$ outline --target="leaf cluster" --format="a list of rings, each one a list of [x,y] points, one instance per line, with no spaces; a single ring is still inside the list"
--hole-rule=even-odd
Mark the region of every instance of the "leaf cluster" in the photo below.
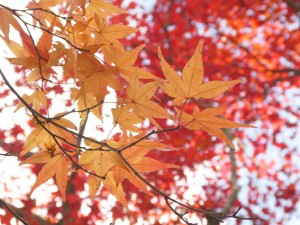
[[[148,195],[161,194],[167,201],[172,200],[146,180],[147,173],[169,168],[179,169],[179,166],[157,160],[146,155],[153,150],[175,150],[168,141],[155,139],[155,134],[173,132],[179,132],[182,128],[194,131],[203,130],[223,140],[233,149],[233,145],[221,128],[249,127],[220,117],[226,107],[219,107],[202,109],[194,102],[217,97],[233,86],[241,82],[241,80],[204,82],[204,71],[202,59],[202,41],[200,41],[195,51],[181,72],[177,71],[166,61],[160,48],[157,49],[164,77],[163,79],[135,65],[138,56],[143,49],[144,45],[128,50],[119,41],[138,30],[121,24],[110,24],[109,18],[115,14],[126,13],[121,9],[102,0],[78,1],[50,1],[42,0],[37,3],[31,2],[25,10],[15,10],[0,4],[0,17],[7,17],[7,23],[0,23],[1,36],[15,57],[6,59],[12,64],[21,68],[27,74],[25,82],[32,90],[32,94],[20,96],[14,91],[20,101],[16,109],[26,107],[34,124],[34,129],[28,136],[20,153],[20,158],[32,151],[32,156],[22,161],[21,164],[39,163],[43,165],[32,188],[30,194],[39,186],[54,176],[63,199],[66,200],[66,190],[69,173],[81,170],[86,171],[90,194],[92,200],[102,184],[127,208],[123,181],[127,180]],[[111,111],[113,119],[113,127],[121,130],[116,136],[108,136],[105,140],[85,136],[79,132],[91,112],[97,119],[97,123],[101,123],[104,119],[103,105],[106,104],[105,98],[112,88],[116,94],[115,105]],[[70,100],[76,109],[68,112],[59,112],[50,118],[47,87],[55,82],[61,86],[72,81],[73,87],[64,86],[64,92],[70,92]],[[158,91],[163,92],[170,101],[174,110],[170,111],[165,109],[156,95]],[[81,118],[81,123],[77,126],[66,117],[70,114],[78,114]],[[13,41],[9,34],[12,27],[19,32],[21,42]],[[37,39],[32,29],[38,30],[42,33]],[[24,13],[31,18],[30,23],[23,18]],[[60,13],[55,13],[54,7],[59,7]],[[8,83],[1,71],[2,78]],[[167,126],[171,122],[172,126]]]

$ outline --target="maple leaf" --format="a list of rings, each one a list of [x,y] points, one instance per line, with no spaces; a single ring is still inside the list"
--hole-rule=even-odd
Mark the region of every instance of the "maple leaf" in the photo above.
[[[119,125],[121,129],[122,130],[126,131],[126,130],[140,133],[140,129],[134,125],[144,122],[143,121],[143,119],[142,119],[135,113],[131,110],[131,108],[126,105],[122,105],[118,104],[118,105],[116,108],[112,109],[112,113],[114,118],[114,123]]]
[[[55,16],[56,15],[48,12],[52,12],[51,11],[50,7],[61,4],[65,2],[65,0],[43,0],[38,2],[34,1],[30,1],[27,5],[26,8],[31,9],[36,9],[34,10],[32,10],[32,22],[34,26],[37,26],[37,24],[51,24],[52,21],[55,20],[55,26],[61,28],[62,30],[63,26],[60,20],[57,20],[57,17]],[[37,9],[46,9],[44,10],[36,10]],[[38,18],[39,18],[39,20],[35,19]],[[47,12],[46,10],[47,8]]]
[[[167,79],[159,83],[161,87],[169,96],[174,97],[174,105],[179,105],[191,98],[212,98],[217,96],[221,94],[234,85],[241,82],[241,80],[225,81],[212,81],[205,83],[203,83],[204,76],[203,75],[202,50],[202,43],[203,42],[199,41],[198,45],[193,55],[184,67],[181,78],[176,71],[166,62],[163,56],[160,48],[158,48],[158,54],[161,61],[161,67],[166,78]]]
[[[37,65],[35,56],[29,49],[26,45],[24,46],[23,46],[16,42],[8,39],[8,38],[0,36],[2,37],[8,47],[16,57],[17,58],[8,58],[8,60],[12,63],[17,65],[21,65],[28,69],[35,68],[36,68],[36,64]]]
[[[116,46],[112,44],[108,45],[105,45],[102,49],[108,62],[114,65],[115,67],[120,73],[127,81],[130,81],[132,77],[134,74],[138,74],[140,79],[152,79],[152,80],[156,79],[156,76],[155,76],[151,73],[142,69],[135,67],[134,64],[135,63],[139,53],[144,47],[146,45],[141,45],[129,51],[125,51],[125,49],[121,46]]]
[[[57,43],[53,44],[53,51],[49,52],[49,55],[47,63],[45,64],[43,68],[46,69],[52,68],[51,67],[56,65],[63,56],[68,54],[69,49],[66,49],[64,45],[60,42],[55,42]],[[65,67],[66,65],[64,64],[63,66]]]
[[[30,36],[23,31],[20,31],[21,38],[23,46],[18,43],[13,41],[12,41],[5,37],[1,36],[4,41],[9,48],[16,57],[14,58],[7,58],[10,63],[21,66],[26,69],[32,69],[31,73],[27,76],[26,81],[28,83],[43,78],[47,80],[50,78],[51,74],[57,74],[52,68],[49,68],[49,64],[47,65],[47,62],[50,57],[49,52],[52,46],[52,41],[53,35],[46,32],[43,32],[36,46],[34,44]],[[53,22],[48,31],[52,31],[54,24]]]
[[[92,73],[85,81],[83,86],[80,90],[79,96],[82,92],[82,94],[92,91],[97,101],[99,102],[104,101],[104,99],[107,93],[109,93],[106,87],[110,87],[117,91],[119,91],[123,90],[123,88],[122,84],[118,78],[112,71],[106,70],[104,68],[104,70]]]
[[[66,9],[68,9],[68,17],[72,17],[74,11],[77,11],[76,14],[79,7],[82,11],[84,16],[85,14],[85,8],[86,0],[70,0],[66,2],[65,10]]]
[[[21,162],[20,165],[28,164],[41,163],[43,164],[48,162],[51,158],[53,155],[57,155],[54,153],[52,154],[48,151],[40,151],[35,153],[30,157]],[[60,151],[56,151],[56,153],[58,152]]]
[[[89,190],[91,199],[93,200],[101,184],[102,183],[107,190],[113,195],[114,195],[119,202],[127,209],[128,209],[127,202],[125,198],[125,195],[122,184],[121,183],[117,183],[114,177],[114,173],[113,172],[109,172],[104,179],[99,178],[90,174],[89,173],[88,180]]]
[[[122,14],[127,12],[123,10],[116,6],[111,4],[106,1],[102,0],[90,0],[89,3],[86,8],[86,15],[89,16],[93,17],[95,13],[96,14],[103,18],[115,14]]]
[[[93,18],[89,18],[89,19],[81,21],[77,21],[75,24],[67,23],[63,29],[64,32],[65,30],[65,38],[70,41],[70,42],[73,47],[76,46],[76,47],[84,49],[89,50],[88,47],[89,45],[90,47],[93,42],[92,33],[92,31],[89,26],[90,26],[90,22],[94,19]],[[100,46],[97,46],[97,50],[98,50]]]
[[[45,8],[46,9],[57,5],[66,2],[66,0],[41,0],[36,4],[38,5],[33,5],[32,6],[33,2],[35,3],[35,1],[30,2],[32,3],[30,4],[26,7],[38,6],[42,8]]]
[[[127,202],[125,198],[124,189],[123,191],[123,187],[119,182],[119,184],[115,181],[114,174],[112,171],[111,173],[107,174],[106,178],[103,182],[104,185],[110,193],[111,193],[115,196],[117,200],[121,202],[126,209],[128,209]]]
[[[144,119],[148,118],[152,124],[153,123],[156,126],[160,128],[161,128],[159,124],[156,122],[154,118],[160,118],[165,119],[170,117],[169,113],[155,102],[151,100],[158,87],[157,83],[155,82],[149,82],[145,84],[142,84],[139,80],[137,76],[134,76],[131,80],[129,84],[129,86],[126,90],[126,92],[132,103],[127,103],[128,106],[133,108],[133,110],[140,118]]]
[[[151,150],[156,150],[163,151],[167,150],[172,149],[169,145],[164,144],[159,141],[149,140],[141,140],[145,133],[141,133],[135,136],[131,135],[128,137],[126,133],[123,133],[121,140],[115,145],[111,142],[109,144],[120,149],[127,148],[121,153],[128,163],[139,173],[141,177],[144,177],[143,173],[153,172],[159,170],[169,168],[181,168],[178,166],[173,164],[163,163],[151,158],[146,156]],[[147,185],[139,178],[136,175],[133,171],[126,169],[126,170],[122,167],[115,167],[111,170],[114,172],[114,178],[117,183],[122,183],[124,179],[126,179],[142,191],[149,195],[153,194],[147,189]],[[128,148],[126,147],[135,142],[135,145]]]
[[[134,146],[125,150],[122,154],[129,164],[134,168],[136,172],[140,173],[140,176],[144,177],[142,173],[147,173],[169,168],[181,168],[178,166],[173,164],[165,163],[159,161],[149,157],[145,157],[146,154],[154,148],[150,147]],[[131,183],[148,195],[152,195],[152,193],[147,189],[147,185],[139,178],[136,176],[135,172],[124,169],[120,167],[118,167],[111,169],[114,173],[114,178],[117,183],[122,183],[125,178]]]
[[[126,171],[129,170],[126,165],[122,160],[120,156],[115,152],[110,150],[102,145],[86,140],[85,144],[91,148],[81,154],[78,164],[90,171],[100,176],[105,177],[105,179],[102,179],[93,175],[89,174],[88,181],[90,190],[89,190],[91,198],[93,199],[96,193],[99,188],[101,181],[107,189],[127,208],[127,205],[124,196],[124,192],[121,184],[117,184],[112,175],[112,168],[116,166],[122,168]]]
[[[68,172],[68,167],[70,163],[63,154],[58,154],[49,160],[42,168],[37,176],[36,182],[34,184],[31,189],[30,194],[31,195],[36,188],[47,181],[52,177],[55,175],[55,181],[61,193],[63,201],[67,200],[66,199],[66,191]]]
[[[82,86],[85,81],[91,74],[99,72],[106,70],[105,69],[103,64],[93,56],[89,54],[82,53],[77,55],[76,54],[75,76],[73,76],[79,80],[79,85],[81,85]]]
[[[41,107],[47,108],[47,98],[45,94],[42,90],[36,90],[30,95],[24,94],[22,97],[23,100],[27,102],[28,105],[32,104],[33,109],[34,109],[37,111],[39,111]],[[14,112],[15,112],[21,108],[24,107],[24,104],[21,102],[20,101],[16,108]]]
[[[119,45],[119,43],[117,43],[117,39],[120,39],[125,37],[137,31],[137,29],[136,28],[132,28],[128,26],[120,24],[111,25],[109,26],[105,19],[101,18],[96,14],[95,13],[94,21],[96,26],[95,27],[96,32],[95,33],[95,43],[101,45],[105,45],[112,44],[115,46]]]
[[[20,25],[13,15],[12,12],[4,8],[0,8],[0,18],[6,18],[0,20],[0,29],[3,33],[7,39],[10,32],[10,25],[11,25],[16,29],[20,31],[22,30],[21,26]]]
[[[56,139],[58,143],[68,142],[75,145],[75,140],[73,136],[67,131],[49,122],[42,119],[39,119],[39,121],[35,121],[36,123],[35,128],[29,135],[26,139],[24,146],[21,152],[20,151],[20,156],[23,156],[34,148],[39,146],[40,147],[45,150],[54,152],[56,150],[57,144],[54,139],[54,136],[57,137]],[[52,119],[53,121],[54,122],[62,127],[73,129],[75,130],[76,126],[70,121],[64,118],[60,118],[59,117],[62,113],[56,115],[59,119]]]
[[[135,172],[131,171],[123,161],[119,154],[113,151],[109,151],[107,147],[87,141],[86,142],[91,149],[82,153],[79,160],[79,164],[90,171],[95,173],[100,176],[105,176],[106,179],[102,179],[91,175],[88,176],[88,181],[90,189],[90,195],[93,200],[101,182],[126,208],[127,206],[124,196],[124,191],[121,183],[126,179],[147,194],[152,195],[152,193],[147,189],[147,185],[140,179],[136,176]],[[160,142],[143,140],[136,143],[136,145],[126,149],[121,153],[130,165],[143,177],[142,173],[151,172],[168,168],[179,168],[178,166],[171,164],[163,163],[149,157],[144,157],[148,152],[154,149],[165,149],[170,147]],[[118,142],[112,140],[108,140],[107,143],[112,147],[116,149],[119,148],[121,149],[125,146],[127,146],[131,143],[136,141],[141,138],[143,134],[128,137],[124,133],[122,139]]]
[[[77,103],[78,110],[83,111],[83,112],[87,110],[88,109],[98,118],[102,120],[102,104],[99,104],[102,102],[98,102],[92,92],[89,92],[83,93],[79,90],[75,88],[71,88],[71,98],[75,100],[78,100]],[[80,117],[84,117],[84,113],[80,113]]]
[[[252,127],[254,126],[244,124],[240,124],[229,120],[218,117],[217,116],[221,114],[223,111],[227,109],[227,107],[208,108],[200,111],[200,109],[196,106],[193,111],[190,115],[184,112],[182,112],[181,118],[184,125],[187,129],[194,130],[203,130],[219,138],[227,143],[230,147],[234,149],[234,145],[232,143],[221,129],[222,128],[231,128],[248,127]]]
[[[110,151],[107,147],[103,147],[103,146],[89,141],[85,141],[86,144],[92,148],[90,149],[89,149],[81,154],[78,164],[83,166],[91,171],[95,172],[97,175],[102,176],[104,177],[112,167],[116,166],[116,165],[125,169],[126,170],[128,170],[126,166],[120,157],[116,152],[112,151]]]

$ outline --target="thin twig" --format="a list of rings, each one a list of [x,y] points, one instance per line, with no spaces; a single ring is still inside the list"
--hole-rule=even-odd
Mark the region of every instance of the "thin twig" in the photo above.
[[[30,224],[26,221],[13,210],[8,206],[4,200],[0,199],[0,207],[6,208],[17,220],[21,222],[25,225],[29,225]]]

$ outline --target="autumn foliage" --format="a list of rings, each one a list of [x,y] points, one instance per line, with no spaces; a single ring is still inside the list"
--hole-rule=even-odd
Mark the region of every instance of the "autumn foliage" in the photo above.
[[[36,177],[31,189],[22,200],[23,208],[16,207],[1,199],[4,212],[2,223],[9,224],[13,217],[27,224],[93,224],[97,221],[114,223],[117,219],[134,225],[141,219],[144,224],[193,224],[205,221],[210,225],[217,224],[226,218],[233,218],[239,224],[246,220],[267,224],[274,214],[259,202],[259,188],[252,183],[251,173],[255,174],[257,180],[264,178],[278,180],[278,190],[275,194],[277,203],[274,207],[283,207],[287,213],[295,209],[279,200],[288,197],[294,205],[297,201],[295,183],[286,184],[280,177],[267,170],[276,163],[261,157],[267,150],[270,131],[273,136],[272,145],[285,150],[284,163],[279,170],[284,174],[298,174],[298,169],[292,166],[290,145],[276,137],[284,132],[283,128],[296,127],[296,123],[288,120],[279,108],[294,116],[299,116],[288,102],[284,107],[276,97],[284,98],[286,85],[299,87],[299,56],[299,30],[293,30],[295,13],[300,12],[298,3],[275,3],[269,0],[268,6],[277,12],[273,15],[254,3],[238,3],[231,1],[225,5],[217,2],[197,1],[158,1],[151,12],[143,14],[133,12],[141,10],[134,2],[119,8],[123,1],[108,2],[103,0],[78,1],[52,0],[31,1],[23,10],[0,4],[0,22],[1,38],[11,53],[6,59],[6,66],[12,65],[17,73],[8,75],[4,66],[1,66],[2,87],[6,88],[1,97],[14,96],[14,112],[28,118],[29,134],[16,124],[14,145],[1,140],[2,157],[17,156],[21,166],[30,168]],[[45,206],[36,206],[30,195],[53,178],[57,188]],[[191,175],[186,176],[186,171],[193,172],[193,176],[200,172],[206,181],[194,186],[188,184]],[[284,8],[287,12],[285,21],[289,26],[276,25],[276,13],[281,14]],[[230,128],[251,128],[253,123],[261,130],[257,136],[252,128],[246,136],[244,129],[234,133]],[[248,182],[250,190],[246,197],[238,197],[241,186]],[[253,210],[252,205],[260,205],[266,217]],[[244,169],[249,179],[239,184]],[[47,209],[47,217],[35,212],[42,208]],[[4,140],[9,134],[1,127],[0,132]],[[252,14],[263,15],[269,19],[258,20]],[[57,97],[62,99],[59,107],[53,105]],[[291,33],[289,39],[279,36],[285,32]],[[136,28],[129,26],[126,21],[135,21]],[[185,194],[193,192],[192,198],[186,199]],[[93,124],[93,131],[86,127],[89,122]],[[88,214],[80,207],[87,204]],[[244,19],[242,13],[249,14],[249,19]],[[26,89],[26,93],[20,94],[19,88]],[[278,30],[278,36],[273,36],[273,30]],[[90,197],[81,197],[88,191]],[[288,46],[284,50],[277,45]],[[19,141],[18,134],[25,137]],[[260,34],[251,31],[260,29]],[[266,189],[273,190],[270,184]]]

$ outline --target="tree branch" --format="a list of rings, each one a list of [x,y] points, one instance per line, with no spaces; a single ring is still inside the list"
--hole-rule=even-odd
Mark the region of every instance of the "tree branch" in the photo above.
[[[21,222],[25,225],[29,225],[29,223],[22,218],[16,211],[15,209],[11,209],[13,208],[9,206],[4,200],[0,199],[0,208],[4,208],[8,210],[6,211],[9,211],[17,220]]]

